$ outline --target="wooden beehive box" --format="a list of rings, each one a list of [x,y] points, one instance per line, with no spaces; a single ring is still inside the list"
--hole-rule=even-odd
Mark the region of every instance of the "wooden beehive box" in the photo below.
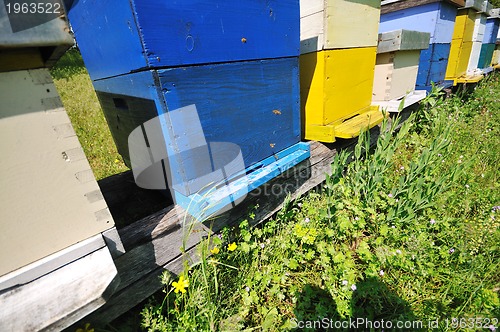
[[[421,50],[429,48],[430,33],[400,29],[398,30],[379,34],[379,41],[377,51],[377,59],[375,69],[375,78],[373,92],[373,101],[387,101],[400,98],[415,90],[416,81]]]
[[[169,158],[172,178],[167,179],[177,203],[186,208],[195,199],[194,213],[200,212],[209,198],[202,197],[207,190],[196,179],[210,171],[211,159],[202,159],[206,154],[186,150],[193,144],[201,151],[215,142],[232,144],[240,149],[249,181],[247,190],[251,190],[308,157],[309,153],[308,145],[300,142],[300,118],[298,58],[299,52],[299,0],[257,2],[249,0],[235,2],[190,0],[182,2],[132,1],[133,7],[128,3],[114,4],[97,1],[78,2],[73,7],[69,15],[78,43],[118,149],[129,166],[134,165],[129,156],[129,136],[135,128],[156,117],[163,117],[168,124],[168,130],[164,130],[165,150],[182,151],[184,157]],[[173,123],[172,116],[176,111],[194,105],[193,118],[199,126],[194,127],[187,123]]]
[[[463,82],[478,82],[482,77],[481,75],[475,75],[467,77],[467,71],[473,44],[473,37],[476,15],[476,13],[482,11],[483,1],[475,0],[467,0],[465,7],[458,10],[455,24],[453,32],[453,37],[450,50],[450,55],[446,72],[445,78],[449,80],[453,80],[455,84]]]
[[[495,45],[499,29],[500,21],[500,9],[492,9],[490,12],[490,17],[488,17],[486,23],[484,36],[480,54],[478,64],[478,68],[486,68],[493,64],[493,56],[495,49]]]
[[[100,79],[147,69],[185,66],[214,63],[279,58],[297,55],[299,46],[298,37],[299,31],[298,18],[299,14],[298,1],[278,1],[274,0],[265,2],[245,0],[239,1],[200,1],[190,0],[181,2],[163,1],[131,1],[116,3],[93,1],[75,1],[69,13],[69,18],[90,75],[93,80]]]
[[[472,75],[476,73],[480,73],[483,71],[478,70],[479,66],[479,62],[481,50],[485,33],[486,24],[487,16],[489,16],[492,8],[491,4],[487,1],[484,1],[481,12],[477,13],[476,16],[473,34],[472,40],[473,40],[472,48],[468,66],[467,71],[468,75]]]
[[[376,0],[362,0],[358,1],[346,0],[301,0],[300,5],[301,33],[301,54],[328,49],[363,47],[376,46],[377,35],[380,13],[380,1]]]
[[[417,89],[431,90],[431,83],[445,86],[449,83],[445,79],[445,75],[456,16],[458,7],[464,7],[465,1],[436,1],[430,0],[426,1],[406,0],[402,1],[382,1],[381,14],[381,19],[379,32],[382,33],[399,29],[415,30],[430,33],[429,47],[421,52],[416,83]]]
[[[61,330],[82,316],[102,305],[104,296],[115,289],[117,271],[104,239],[105,234],[116,233],[112,217],[52,80],[49,69],[74,42],[62,8],[49,3],[55,14],[24,13],[14,14],[13,2],[0,4],[0,150],[2,154],[0,161],[0,281],[0,331]]]
[[[301,4],[301,46],[300,67],[301,103],[304,116],[304,138],[327,142],[334,142],[336,137],[349,138],[359,135],[360,129],[373,126],[382,121],[382,113],[375,107],[371,107],[371,95],[376,54],[377,36],[380,8],[380,1],[351,1],[341,0],[313,1],[303,0]]]

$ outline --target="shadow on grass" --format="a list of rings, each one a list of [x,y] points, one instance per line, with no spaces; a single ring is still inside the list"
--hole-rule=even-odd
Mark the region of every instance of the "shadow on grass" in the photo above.
[[[79,51],[75,46],[66,52],[58,61],[55,65],[50,71],[53,78],[57,80],[60,79],[68,79],[75,75],[86,73],[86,69],[83,60]]]
[[[397,327],[397,324],[414,324],[409,330],[422,330],[418,324],[417,319],[412,312],[409,304],[388,288],[380,278],[370,277],[356,284],[357,289],[352,292],[352,297],[350,301],[351,311],[350,317],[342,318],[338,312],[336,303],[331,295],[327,290],[308,284],[303,287],[296,304],[294,311],[298,324],[294,330],[315,331],[360,331],[405,330],[405,326]]]

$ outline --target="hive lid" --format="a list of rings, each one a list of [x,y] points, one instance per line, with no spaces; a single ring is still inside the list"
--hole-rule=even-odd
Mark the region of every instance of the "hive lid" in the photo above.
[[[481,12],[483,9],[483,2],[485,1],[479,0],[466,0],[464,5],[463,8],[469,8],[474,9],[479,12]]]
[[[451,4],[457,7],[465,7],[465,0],[383,0],[381,3],[381,14],[384,14],[392,12],[409,8],[421,6],[432,3],[441,2],[446,2]]]
[[[430,33],[426,32],[415,31],[402,29],[381,33],[378,36],[378,42],[377,53],[384,53],[402,50],[417,50],[426,49],[429,47],[430,37]]]
[[[490,10],[489,17],[487,18],[500,18],[500,8],[495,8]]]
[[[487,1],[489,0],[485,0],[482,5],[482,12],[489,16],[491,15],[491,11],[493,8],[492,4]]]

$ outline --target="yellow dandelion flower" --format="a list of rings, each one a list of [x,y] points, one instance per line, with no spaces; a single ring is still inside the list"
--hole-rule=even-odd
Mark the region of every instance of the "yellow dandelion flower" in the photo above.
[[[180,291],[182,293],[186,293],[186,289],[189,285],[189,281],[187,279],[185,280],[183,275],[182,275],[178,278],[180,279],[176,282],[177,281],[172,282],[172,286],[175,288],[174,292],[177,293]]]
[[[220,251],[220,249],[216,246],[210,250],[211,253],[215,255],[219,253]]]
[[[227,247],[229,251],[233,251],[236,250],[237,246],[235,242],[232,243],[227,245],[229,246]]]

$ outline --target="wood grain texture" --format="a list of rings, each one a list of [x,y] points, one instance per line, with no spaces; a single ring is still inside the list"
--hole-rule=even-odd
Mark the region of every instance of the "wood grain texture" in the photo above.
[[[128,73],[146,68],[155,68],[247,60],[265,59],[295,56],[299,54],[300,33],[299,28],[299,0],[276,1],[257,1],[246,0],[235,2],[219,0],[215,1],[124,1],[118,4],[108,1],[76,1],[69,13],[69,19],[75,31],[75,35],[88,70],[93,80]]]
[[[453,5],[446,2],[438,1],[400,9],[396,11],[381,14],[379,32],[382,33],[400,29],[413,30],[430,33],[430,43],[450,43],[452,38],[457,8]],[[404,3],[413,1],[400,1]]]
[[[108,249],[104,247],[53,272],[29,283],[12,289],[0,294],[0,300],[2,304],[2,310],[0,310],[0,330],[5,331],[51,331],[63,329],[103,305],[115,288],[118,282],[116,269]]]
[[[425,89],[430,88],[432,82],[439,84],[443,83],[445,79],[445,74],[448,63],[448,61],[451,43],[445,44],[431,44],[429,49],[421,51],[419,66],[419,70],[416,84],[417,88],[421,88]]]

